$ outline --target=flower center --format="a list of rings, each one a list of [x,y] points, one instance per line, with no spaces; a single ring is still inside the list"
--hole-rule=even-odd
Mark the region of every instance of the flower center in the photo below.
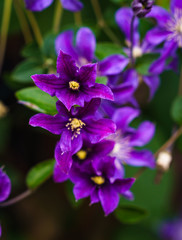
[[[169,35],[168,40],[173,40],[177,42],[180,48],[181,46],[182,48],[182,10],[180,9],[175,9],[173,17],[167,24],[166,29],[167,27],[167,30],[171,32]]]
[[[81,150],[76,153],[77,157],[81,160],[85,160],[87,156],[87,152],[85,150]]]
[[[80,86],[78,82],[74,81],[70,81],[69,84],[69,88],[71,88],[73,90],[78,90]]]
[[[133,57],[136,58],[141,57],[143,53],[142,49],[140,47],[136,46],[133,48]]]
[[[73,131],[74,133],[73,137],[72,136],[72,140],[75,136],[76,137],[80,134],[82,127],[86,125],[85,123],[80,120],[76,118],[70,118],[69,121],[70,122],[66,124],[67,129]]]
[[[91,180],[98,185],[103,185],[101,184],[105,183],[105,179],[101,176],[93,176],[95,177],[91,177]]]

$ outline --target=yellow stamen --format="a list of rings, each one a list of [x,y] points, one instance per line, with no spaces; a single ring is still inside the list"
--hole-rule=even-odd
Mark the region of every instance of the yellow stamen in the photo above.
[[[95,177],[91,177],[91,180],[98,185],[102,185],[105,181],[105,179],[101,176],[93,176]]]
[[[81,160],[85,160],[85,159],[87,156],[87,152],[84,150],[80,150],[80,151],[76,153],[77,157]]]
[[[67,129],[75,132],[74,133],[74,134],[72,138],[73,140],[73,138],[78,136],[79,135],[82,128],[82,127],[86,125],[85,123],[80,120],[76,118],[70,118],[69,120],[70,122],[66,124]]]
[[[69,87],[73,90],[78,90],[80,86],[78,82],[74,81],[70,81],[69,83]]]

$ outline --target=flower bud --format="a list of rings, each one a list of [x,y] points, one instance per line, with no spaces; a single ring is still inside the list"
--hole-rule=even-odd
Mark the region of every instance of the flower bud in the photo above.
[[[152,0],[134,0],[132,3],[132,8],[135,16],[139,17],[140,18],[145,17],[145,15],[149,13],[151,11],[154,1]]]

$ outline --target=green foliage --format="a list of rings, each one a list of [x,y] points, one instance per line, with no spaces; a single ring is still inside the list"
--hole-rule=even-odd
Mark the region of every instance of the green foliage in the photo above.
[[[47,35],[46,36],[44,39],[43,45],[42,48],[42,52],[44,56],[44,57],[49,58],[54,58],[52,59],[56,58],[55,44],[55,40],[57,35],[56,35],[52,33],[51,33]]]
[[[117,45],[113,43],[107,42],[103,42],[101,43],[97,43],[96,50],[95,55],[96,53],[96,57],[100,60],[101,60],[109,56],[109,55],[116,54],[120,54],[125,55],[125,53],[123,51],[122,47]]]
[[[30,170],[26,178],[26,183],[28,187],[28,188],[32,189],[36,188],[45,182],[48,178],[52,176],[55,163],[55,160],[53,159],[49,160],[47,160],[43,162],[39,163]]]
[[[53,115],[57,113],[56,106],[57,99],[56,97],[52,97],[48,94],[36,87],[30,87],[18,91],[16,92],[16,96],[21,103],[32,109],[36,111]]]
[[[131,205],[120,205],[115,211],[115,215],[117,219],[123,223],[128,224],[134,224],[139,222],[146,218],[148,215],[148,214],[147,210],[144,209],[137,206]]]
[[[174,121],[180,125],[182,125],[182,96],[177,96],[172,105],[171,114],[172,117]]]
[[[159,56],[159,54],[151,53],[150,54],[146,54],[138,58],[137,57],[136,64],[136,69],[139,74],[144,75],[149,75],[149,69],[151,65]]]
[[[107,83],[107,77],[103,77],[105,76],[101,77],[97,77],[96,79],[96,83],[102,84],[106,85]]]

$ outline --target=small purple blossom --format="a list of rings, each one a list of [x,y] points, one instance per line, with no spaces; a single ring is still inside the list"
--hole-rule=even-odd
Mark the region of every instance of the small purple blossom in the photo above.
[[[93,62],[98,62],[97,67],[97,75],[100,76],[106,76],[120,73],[126,66],[128,63],[130,61],[123,56],[119,54],[111,55],[100,61],[95,57],[96,40],[95,36],[92,31],[88,28],[86,27],[82,27],[84,28],[80,28],[76,35],[76,42],[75,47],[73,43],[74,41],[74,35],[73,31],[69,30],[66,31],[60,34],[57,38],[55,42],[55,47],[58,54],[60,50],[61,50],[70,55],[75,59],[77,65],[80,66]]]
[[[152,0],[134,0],[132,3],[132,8],[135,16],[136,16],[140,18],[144,17],[151,11],[154,1]]]
[[[53,2],[53,0],[25,0],[25,4],[26,8],[30,10],[31,11],[41,11],[50,6]],[[60,0],[61,3],[63,8],[68,10],[71,11],[76,12],[81,10],[83,6],[83,4],[78,0]]]
[[[88,64],[83,66],[79,69],[76,65],[75,62],[71,56],[60,51],[57,61],[57,75],[51,74],[42,74],[38,75],[38,74],[31,76],[35,84],[42,90],[46,92],[52,96],[56,96],[67,108],[69,111],[73,105],[78,105],[82,107],[84,106],[84,102],[89,102],[93,98],[102,98],[110,100],[113,100],[113,96],[112,92],[109,87],[102,84],[95,83],[96,77],[96,64]]]
[[[2,202],[6,200],[9,196],[11,191],[11,182],[9,178],[6,173],[5,174],[1,168],[0,169],[0,202]]]
[[[36,127],[41,127],[49,131],[54,134],[61,135],[60,146],[62,152],[75,152],[79,151],[82,146],[83,142],[83,138],[85,138],[93,144],[99,142],[111,134],[115,133],[115,125],[113,121],[108,119],[103,119],[95,120],[94,115],[100,104],[100,99],[92,99],[90,103],[85,104],[84,108],[79,107],[75,108],[73,107],[69,112],[61,102],[57,101],[57,108],[58,112],[55,116],[51,116],[46,114],[42,114],[42,113],[34,115],[30,120],[30,125]],[[65,161],[64,170],[66,172],[68,172],[71,166],[71,161]]]
[[[176,219],[165,223],[161,226],[160,233],[162,239],[165,240],[181,240],[182,238],[182,220],[180,219]]]
[[[114,177],[117,170],[115,166],[115,158],[110,157],[95,158],[94,160],[83,163],[81,169],[76,165],[74,165],[70,173],[70,177],[71,181],[75,184],[73,190],[76,200],[90,196],[91,204],[101,202],[102,207],[106,215],[107,215],[114,211],[117,207],[119,203],[119,195],[122,195],[128,197],[131,195],[129,190],[133,184],[135,180],[134,178],[123,179],[122,177]]]

